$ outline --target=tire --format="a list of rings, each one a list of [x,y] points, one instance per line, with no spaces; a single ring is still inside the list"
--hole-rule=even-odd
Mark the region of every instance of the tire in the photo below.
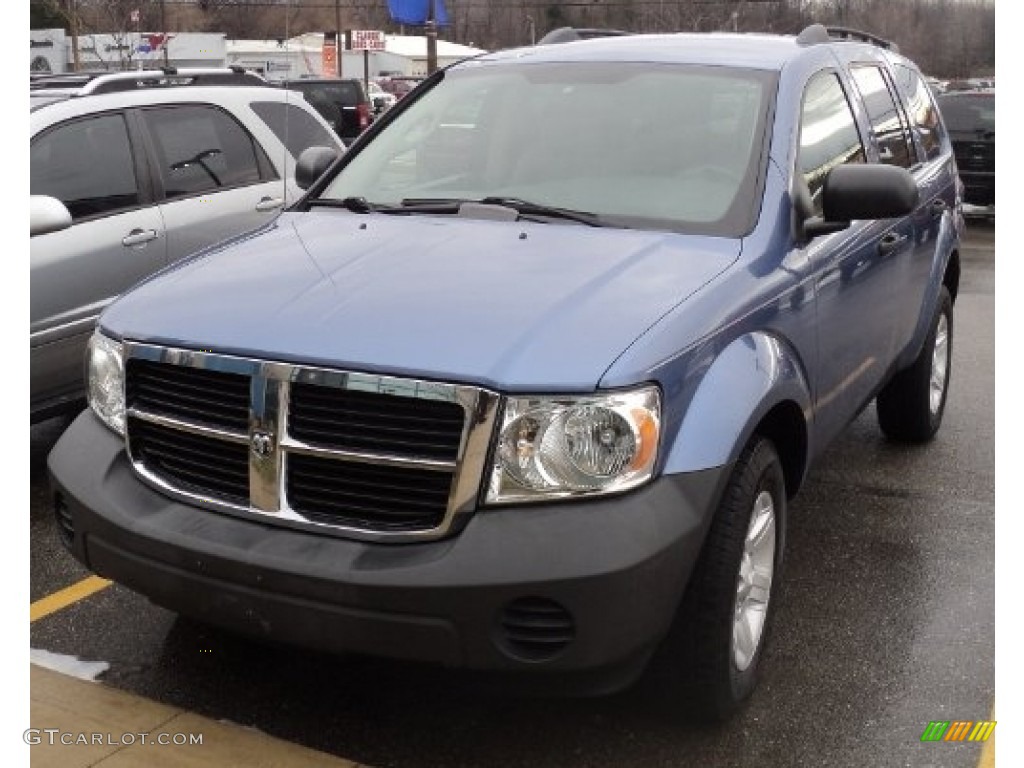
[[[953,316],[951,296],[944,286],[940,290],[939,301],[925,342],[918,356],[910,367],[896,374],[876,397],[876,410],[881,430],[889,440],[907,443],[923,443],[932,439],[941,425],[948,393],[952,364]]]
[[[679,614],[663,650],[671,653],[683,643],[684,658],[659,661],[676,665],[663,669],[662,684],[678,689],[667,693],[675,700],[682,694],[686,709],[698,719],[720,721],[730,717],[755,689],[759,667],[776,601],[772,598],[777,589],[784,547],[786,511],[785,483],[780,460],[772,442],[756,435],[741,455],[732,472],[685,593]],[[755,570],[761,573],[763,601],[745,601],[749,582],[741,583],[760,560]],[[760,613],[760,622],[741,640],[740,623],[751,627]],[[752,538],[759,512],[763,524],[760,537]]]

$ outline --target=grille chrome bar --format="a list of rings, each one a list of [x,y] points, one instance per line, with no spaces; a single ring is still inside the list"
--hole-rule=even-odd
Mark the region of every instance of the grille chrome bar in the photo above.
[[[300,441],[288,435],[281,442],[281,447],[289,453],[302,454],[326,458],[333,458],[346,461],[397,467],[414,468],[444,472],[454,472],[458,466],[456,461],[448,461],[402,457],[383,453],[359,452],[350,450],[324,447]]]
[[[196,422],[156,414],[136,407],[127,409],[127,416],[137,418],[157,425],[219,439],[229,442],[249,444],[249,435],[222,428],[213,427]]]
[[[441,538],[457,531],[475,509],[496,423],[499,395],[476,387],[292,364],[130,342],[125,342],[126,359],[244,376],[249,378],[248,434],[204,423],[202,415],[169,417],[128,403],[130,416],[161,426],[236,444],[248,444],[249,492],[248,506],[213,498],[179,486],[148,467],[142,457],[134,455],[129,437],[128,455],[139,478],[169,496],[229,514],[342,537],[381,542],[426,541]],[[401,443],[393,440],[379,451],[340,443],[338,447],[300,439],[289,434],[289,414],[294,382],[333,390],[376,393],[375,404],[392,402],[415,421],[415,401],[443,401],[459,407],[464,415],[461,433],[448,432],[458,442],[454,460],[418,455],[415,443],[409,445],[409,455],[401,455]],[[408,520],[396,525],[390,511],[368,520],[355,500],[349,515],[341,501],[313,493],[303,495],[304,512],[297,511],[289,501],[288,456],[338,462],[340,477],[355,477],[343,467],[377,467],[382,473],[427,471],[438,476],[451,475],[447,503],[442,507],[435,490],[421,498],[414,484],[407,487],[408,503]],[[355,492],[341,485],[336,493],[356,499]],[[323,499],[323,509],[309,509],[310,500]],[[440,404],[426,409],[432,413],[449,413]]]

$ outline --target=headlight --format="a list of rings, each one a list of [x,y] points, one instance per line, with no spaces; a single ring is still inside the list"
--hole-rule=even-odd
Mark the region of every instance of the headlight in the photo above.
[[[87,348],[86,372],[89,404],[98,417],[119,435],[124,435],[125,419],[125,381],[122,345],[96,331],[91,338]]]
[[[558,398],[536,397],[508,398],[495,454],[486,501],[492,503],[537,501],[622,491],[643,483],[651,477],[655,464],[660,433],[660,393],[655,386],[632,391],[595,396]]]

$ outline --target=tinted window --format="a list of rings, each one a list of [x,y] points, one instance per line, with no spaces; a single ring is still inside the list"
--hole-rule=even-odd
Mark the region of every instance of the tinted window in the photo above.
[[[873,66],[859,66],[852,68],[851,72],[864,102],[873,131],[877,139],[881,163],[910,167],[916,160],[909,144],[909,136],[906,131],[899,111],[880,68]]]
[[[261,178],[254,142],[241,125],[232,117],[214,107],[196,106],[180,106],[145,110],[144,116],[155,143],[160,175],[163,181],[166,197],[171,198],[259,182]]]
[[[105,115],[64,124],[47,132],[32,143],[30,155],[31,179],[31,194],[52,196],[64,202],[75,220],[105,214],[138,206],[140,201],[138,187],[127,129],[122,115]]]
[[[911,120],[916,131],[926,159],[934,159],[940,155],[942,140],[942,126],[934,99],[925,81],[912,70],[907,67],[899,65],[895,68],[898,86],[906,101]]]
[[[808,185],[814,205],[815,213],[820,215],[822,211],[820,194],[826,174],[835,166],[846,163],[865,162],[865,154],[851,109],[837,77],[834,73],[825,73],[815,77],[807,87],[802,105],[798,167]]]
[[[995,127],[995,99],[994,94],[946,94],[939,98],[943,117],[950,131],[975,133],[979,138],[984,138],[987,133],[994,133]]]
[[[301,108],[291,104],[276,102],[254,102],[250,106],[288,150],[295,159],[304,150],[313,146],[340,148],[336,138],[307,112]]]

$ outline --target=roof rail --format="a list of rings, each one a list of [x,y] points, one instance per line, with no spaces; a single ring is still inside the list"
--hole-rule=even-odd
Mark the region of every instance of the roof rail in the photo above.
[[[562,43],[604,37],[623,36],[632,35],[632,32],[610,29],[561,27],[553,30],[537,41],[537,45]]]
[[[804,29],[796,38],[796,42],[801,45],[813,45],[836,40],[851,41],[867,43],[898,53],[898,46],[893,42],[865,31],[839,26],[824,26],[820,24],[812,24]]]
[[[267,81],[257,74],[236,66],[228,68],[203,68],[181,69],[170,67],[161,69],[118,72],[72,73],[31,79],[30,90],[78,88],[80,95],[92,95],[162,87],[215,85],[222,86],[257,86],[266,85]]]

